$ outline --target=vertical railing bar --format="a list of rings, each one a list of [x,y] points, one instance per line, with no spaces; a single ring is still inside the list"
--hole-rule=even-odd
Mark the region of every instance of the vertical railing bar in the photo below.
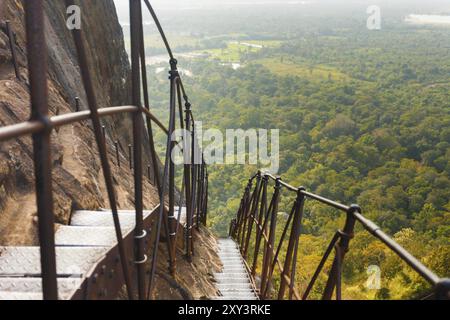
[[[129,299],[133,299],[130,274],[128,270],[128,263],[123,242],[123,238],[118,213],[114,187],[113,185],[111,169],[108,161],[105,142],[102,137],[101,126],[97,109],[97,103],[93,88],[92,81],[89,72],[88,62],[84,45],[83,37],[79,29],[73,29],[72,32],[77,52],[83,84],[85,89],[96,139],[97,143],[108,196],[112,212],[117,239],[123,274]],[[67,7],[74,5],[74,0],[65,0]],[[35,1],[26,1],[27,4],[37,2]]]
[[[170,126],[173,130],[169,131],[170,141],[170,148],[169,171],[169,200],[168,223],[168,238],[170,246],[169,247],[169,271],[173,276],[175,273],[175,262],[176,236],[176,224],[174,208],[175,202],[175,165],[172,157],[172,153],[175,147],[175,143],[173,135],[175,130],[176,122],[176,113],[177,91],[177,80],[179,76],[176,65],[177,61],[173,58],[170,62],[171,66],[170,77]]]
[[[204,208],[204,222],[203,222],[205,226],[207,225],[208,217],[208,207],[209,189],[209,174],[207,168],[206,169],[205,181],[206,185],[205,197]]]
[[[150,298],[153,290],[158,256],[158,249],[160,240],[161,230],[162,225],[164,225],[166,233],[168,244],[169,259],[171,259],[170,239],[168,230],[167,221],[165,218],[165,197],[166,191],[167,181],[169,174],[169,169],[171,158],[172,132],[173,134],[175,123],[174,119],[175,115],[175,110],[171,107],[170,113],[168,134],[167,138],[165,160],[162,183],[161,187],[161,191],[159,195],[160,199],[160,205],[158,218],[157,229],[156,237],[154,241],[154,246],[150,275],[150,279],[148,289],[148,295]],[[171,60],[171,69],[170,73],[171,79],[171,93],[175,92],[172,88],[172,84],[174,84],[177,76],[176,68],[174,68],[172,63],[176,63],[176,60]]]
[[[79,97],[75,97],[75,108],[76,112],[79,112],[80,110],[80,99]]]
[[[255,277],[260,248],[261,240],[264,228],[262,228],[263,220],[267,219],[267,188],[268,180],[267,176],[263,175],[263,191],[260,210],[259,217],[256,230],[255,243],[255,247],[252,267],[251,272],[252,277]]]
[[[192,234],[193,224],[194,213],[196,212],[196,207],[197,185],[196,181],[197,171],[197,167],[195,163],[196,145],[195,136],[196,138],[195,125],[191,115],[192,133],[192,152],[191,156],[192,160],[192,172],[191,179],[192,177],[191,185],[192,183],[191,196],[191,213],[189,226],[188,230],[188,237],[190,248],[190,255],[194,254],[193,238]]]
[[[278,298],[281,300],[284,296],[285,288],[286,285],[285,276],[288,276],[290,269],[291,264],[293,258],[294,262],[293,263],[295,267],[298,245],[298,239],[300,231],[300,227],[302,222],[303,211],[305,196],[300,192],[305,189],[302,187],[297,190],[297,196],[294,205],[295,210],[294,213],[294,217],[292,225],[291,234],[289,241],[284,264],[283,271],[279,292]],[[294,282],[294,278],[290,278],[290,286],[292,286]],[[295,272],[295,268],[293,268],[294,273]],[[290,276],[292,277],[292,273]]]
[[[293,295],[294,291],[295,281],[296,270],[297,262],[298,249],[300,238],[300,226],[299,228],[296,237],[294,251],[291,271],[289,289],[289,300],[292,300]]]
[[[240,250],[242,250],[241,244],[242,234],[244,231],[244,226],[246,222],[247,216],[246,217],[247,211],[247,206],[249,199],[250,193],[252,186],[252,180],[250,179],[246,187],[242,201],[242,206],[240,214],[240,218],[238,221],[238,231],[237,235],[238,245],[240,246]]]
[[[134,185],[135,215],[136,222],[135,229],[135,263],[137,266],[137,272],[138,294],[140,301],[146,298],[145,286],[145,264],[140,262],[145,261],[144,234],[143,207],[142,174],[142,144],[143,118],[141,109],[141,96],[140,65],[139,61],[140,55],[140,46],[142,18],[141,0],[130,0],[130,29],[131,51],[132,99],[132,104],[139,107],[139,110],[132,114],[133,140]]]
[[[253,225],[256,219],[256,215],[259,206],[262,188],[261,177],[260,173],[258,173],[256,191],[257,189],[257,193],[255,198],[254,198],[250,212],[249,222],[246,240],[244,246],[244,251],[243,256],[245,260],[247,257],[250,240],[253,229]]]
[[[40,255],[43,295],[44,300],[57,300],[58,298],[54,226],[51,155],[50,137],[51,129],[48,118],[48,98],[47,75],[47,54],[45,36],[43,0],[38,0],[25,1],[27,48],[31,107],[31,119],[39,121],[45,124],[45,130],[33,135],[33,156],[38,219],[38,233],[40,248]]]
[[[191,152],[193,152],[192,148],[191,137],[190,128],[191,130],[190,115],[191,105],[186,99],[185,104],[185,127],[183,139],[184,159],[184,180],[185,188],[186,210],[186,225],[185,236],[186,258],[188,262],[191,262],[191,249],[190,245],[189,236],[190,222],[192,213],[191,208],[191,186],[191,177],[192,163]]]
[[[148,90],[148,83],[146,63],[145,45],[144,38],[144,34],[143,25],[141,22],[140,26],[140,43],[139,50],[140,48],[141,67],[142,81],[144,104],[145,108],[150,112],[150,102]],[[151,164],[153,168],[154,176],[154,181],[156,185],[159,194],[161,191],[161,181],[159,169],[159,165],[155,147],[154,139],[153,135],[152,122],[151,118],[147,114],[146,119],[146,124],[149,142],[150,151],[151,155]],[[141,11],[141,20],[142,22],[142,9]]]
[[[274,244],[275,240],[275,235],[277,219],[278,206],[279,202],[281,186],[281,179],[277,176],[276,183],[274,189],[275,189],[273,197],[274,201],[273,202],[273,206],[271,212],[270,227],[268,241],[266,244],[265,252],[263,261],[263,268],[261,276],[261,299],[265,299],[267,290],[266,291],[266,287],[270,286],[270,284],[267,280],[271,260],[272,260]]]
[[[253,199],[255,195],[256,189],[252,192],[251,191],[251,190],[253,186],[252,180],[249,184],[249,191],[247,195],[244,207],[243,214],[243,220],[239,242],[239,244],[240,250],[242,255],[244,251],[244,242],[246,238],[246,233],[247,223],[249,219],[249,215],[250,205],[253,201]]]
[[[278,261],[279,254],[281,251],[282,246],[284,242],[285,237],[293,216],[296,212],[296,208],[297,204],[295,203],[292,207],[285,225],[277,247],[273,261],[270,266],[270,269],[269,274],[267,280],[269,283],[272,279],[274,270]],[[267,293],[268,287],[266,287],[266,292],[265,290],[264,295],[268,294]],[[286,254],[288,257],[289,253],[289,248]],[[283,267],[283,274],[286,271]],[[283,275],[281,281],[283,282],[284,280]]]
[[[129,161],[129,166],[130,170],[133,170],[133,148],[131,144],[128,145]]]
[[[308,298],[309,294],[325,264],[333,248],[340,236],[338,232],[336,232],[325,252],[316,270],[307,287],[303,295],[302,300],[306,300]]]
[[[341,262],[342,257],[341,248],[337,245],[335,245],[336,255],[337,270],[336,271],[336,300],[341,300],[342,298],[341,286],[342,266],[342,260]]]
[[[342,255],[338,257],[336,255],[329,273],[328,279],[323,295],[322,299],[327,300],[331,300],[336,284],[336,274],[339,268],[338,261],[343,262],[345,254],[348,250],[350,241],[353,236],[354,229],[356,220],[354,213],[360,213],[361,209],[356,205],[351,205],[348,210],[346,214],[346,219],[344,227],[342,231],[339,230],[340,240],[338,244],[337,244],[340,248],[339,253]]]

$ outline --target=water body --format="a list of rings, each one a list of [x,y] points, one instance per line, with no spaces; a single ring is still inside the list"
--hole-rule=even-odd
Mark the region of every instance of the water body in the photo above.
[[[410,14],[405,18],[405,22],[412,24],[419,25],[446,25],[450,26],[450,16],[438,15],[424,15]]]

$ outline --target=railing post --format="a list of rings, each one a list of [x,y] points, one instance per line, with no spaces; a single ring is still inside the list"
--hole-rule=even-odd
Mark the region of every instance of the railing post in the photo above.
[[[171,58],[170,63],[171,67],[170,74],[170,113],[171,129],[168,134],[170,139],[169,164],[169,205],[168,220],[170,244],[170,249],[171,251],[169,259],[169,271],[173,276],[175,273],[175,265],[176,263],[175,259],[176,245],[176,225],[177,223],[174,210],[175,202],[175,166],[172,158],[172,154],[175,147],[175,142],[172,137],[175,130],[176,120],[176,85],[177,79],[179,76],[177,69],[177,60]]]
[[[203,163],[198,165],[198,176],[197,180],[198,186],[198,194],[197,198],[198,203],[197,208],[197,216],[196,221],[197,219],[196,226],[197,230],[199,230],[200,226],[202,212],[203,186],[203,178],[204,172],[203,161],[201,162]]]
[[[191,177],[191,183],[192,187],[191,192],[191,208],[190,225],[188,229],[188,235],[190,250],[190,255],[194,254],[193,236],[194,216],[196,212],[197,199],[197,175],[196,154],[196,129],[194,121],[190,113],[191,119],[192,130],[191,135],[192,139],[191,143],[192,147],[191,154],[191,164],[192,168]]]
[[[252,180],[250,179],[245,189],[241,204],[237,224],[238,222],[237,238],[239,246],[240,244],[240,240],[242,237],[242,232],[244,232],[243,227],[244,224],[246,220],[246,210],[249,196],[252,184]]]
[[[450,300],[450,279],[446,278],[440,280],[435,287],[435,299],[440,300]]]
[[[209,176],[207,171],[206,164],[204,164],[205,168],[205,178],[204,182],[205,186],[203,208],[203,223],[205,227],[207,224],[208,205],[208,195],[209,189],[208,191],[209,185]]]
[[[262,175],[262,191],[260,211],[258,216],[258,220],[256,232],[255,242],[255,246],[252,265],[251,270],[251,276],[255,278],[256,272],[258,259],[260,247],[261,240],[263,232],[262,228],[263,220],[267,215],[267,189],[268,179],[267,175]]]
[[[89,66],[85,48],[84,47],[84,40],[81,31],[75,28],[72,32],[78,57],[81,75],[87,99],[90,112],[90,117],[92,121],[95,137],[98,147],[106,187],[109,201],[111,208],[118,247],[122,271],[126,286],[129,299],[134,299],[133,295],[132,284],[129,269],[127,256],[123,242],[123,237],[118,214],[116,197],[114,187],[111,170],[109,163],[105,142],[102,136],[101,127],[98,112],[98,108],[91,77],[89,71]],[[74,0],[65,0],[66,6],[68,7],[74,5]],[[25,1],[26,4],[39,2],[37,1]]]
[[[142,11],[141,9],[140,38],[140,51],[141,65],[142,83],[144,103],[145,108],[150,112],[150,103],[148,91],[147,71],[146,64],[146,59],[144,37]],[[146,116],[146,124],[150,150],[151,162],[152,167],[148,169],[153,168],[154,176],[154,182],[156,185],[159,194],[161,191],[161,180],[160,176],[158,160],[155,147],[152,126],[152,122],[149,116]],[[151,180],[151,176],[149,172],[149,175],[149,180]]]
[[[26,26],[28,61],[31,105],[31,119],[42,122],[45,126],[44,130],[33,135],[33,153],[38,220],[38,232],[40,247],[43,296],[44,300],[58,300],[56,264],[54,232],[54,222],[51,163],[51,152],[50,139],[51,129],[48,118],[48,102],[46,40],[45,42],[43,0],[35,0],[33,1],[25,1]]]
[[[295,280],[292,276],[293,273],[295,276],[295,269],[293,266],[291,274],[291,266],[293,263],[293,259],[294,253],[297,249],[295,244],[297,243],[300,235],[300,230],[302,221],[305,198],[302,192],[306,189],[302,187],[297,190],[297,197],[295,201],[295,209],[292,227],[287,250],[283,269],[283,273],[281,275],[281,280],[280,287],[278,295],[278,300],[282,300],[284,296],[287,283],[285,278],[290,276],[290,281],[291,283]]]
[[[148,295],[151,296],[154,285],[154,280],[157,264],[158,248],[161,232],[161,226],[164,225],[167,238],[169,261],[169,267],[171,270],[173,261],[172,254],[173,253],[171,241],[172,240],[169,224],[166,218],[165,199],[167,181],[169,178],[169,189],[169,206],[173,208],[174,202],[172,203],[170,199],[170,193],[173,192],[173,180],[171,183],[170,172],[173,165],[172,156],[172,146],[173,148],[172,134],[175,130],[175,91],[176,79],[178,76],[176,69],[177,59],[170,59],[171,70],[169,71],[170,77],[170,109],[169,126],[166,146],[165,159],[162,181],[161,190],[159,194],[160,200],[160,205],[158,217],[158,224],[156,236],[154,242],[154,248],[151,268]]]
[[[258,209],[259,201],[261,194],[261,173],[262,172],[258,171],[256,179],[257,179],[256,185],[253,197],[253,199],[249,214],[248,220],[249,220],[248,224],[248,228],[243,249],[243,258],[246,259],[247,257],[250,240],[256,213]]]
[[[261,285],[260,296],[263,301],[266,297],[266,288],[270,285],[267,280],[268,275],[270,271],[271,262],[273,258],[275,241],[275,236],[277,219],[278,207],[279,200],[281,187],[281,178],[277,176],[274,189],[273,202],[271,213],[270,228],[269,232],[268,243],[266,243],[265,251],[263,261],[263,267],[261,275]]]
[[[132,160],[133,149],[131,144],[128,145],[129,162],[129,167],[131,171],[133,168],[133,158]]]
[[[80,99],[79,97],[75,97],[75,111],[78,112],[80,111]]]
[[[130,0],[130,18],[131,58],[132,80],[132,104],[140,108],[132,115],[133,129],[133,159],[134,165],[135,217],[136,221],[135,232],[135,262],[137,269],[138,294],[140,300],[144,300],[146,297],[145,287],[146,289],[145,276],[145,263],[147,259],[144,250],[146,233],[144,229],[143,214],[143,207],[142,176],[143,172],[142,167],[142,143],[143,120],[141,108],[141,94],[140,89],[141,85],[140,78],[140,67],[139,62],[140,52],[140,48],[142,9],[140,0]]]
[[[188,262],[192,261],[191,255],[191,251],[189,238],[189,234],[190,224],[192,214],[191,207],[192,207],[191,200],[191,175],[192,167],[191,152],[193,152],[191,147],[192,145],[190,139],[191,139],[190,130],[191,126],[190,121],[190,117],[191,105],[186,99],[185,106],[185,127],[183,139],[184,163],[184,178],[185,190],[186,212],[186,223],[185,238],[186,258]]]
[[[249,180],[249,189],[245,203],[243,214],[243,218],[242,231],[239,242],[239,243],[240,250],[243,256],[244,252],[244,246],[246,238],[247,224],[249,221],[250,210],[250,206],[253,202],[253,199],[255,195],[256,191],[256,189],[252,192],[251,192],[253,185],[253,180]]]
[[[356,220],[354,214],[355,212],[361,213],[361,208],[357,205],[351,205],[348,211],[344,228],[342,231],[339,231],[339,241],[336,245],[340,248],[336,252],[331,269],[329,273],[328,279],[322,298],[324,300],[331,300],[334,290],[336,286],[340,281],[340,272],[345,255],[348,252],[350,240],[353,238],[353,233]],[[338,291],[337,296],[340,297],[340,293]]]

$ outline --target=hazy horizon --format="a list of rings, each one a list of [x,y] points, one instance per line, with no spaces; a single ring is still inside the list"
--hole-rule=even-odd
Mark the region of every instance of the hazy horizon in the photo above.
[[[450,3],[446,0],[434,0],[425,2],[422,0],[379,0],[375,2],[372,0],[244,0],[240,1],[236,0],[155,0],[150,2],[160,16],[161,20],[170,18],[168,10],[174,13],[193,14],[197,11],[202,12],[209,10],[233,10],[237,9],[244,10],[251,12],[254,9],[267,9],[268,14],[272,13],[271,9],[280,9],[284,8],[295,11],[303,11],[314,10],[315,14],[337,11],[354,10],[363,11],[365,6],[369,6],[375,4],[379,6],[385,11],[398,10],[404,11],[404,15],[411,14],[435,14],[450,15]],[[120,21],[123,22],[128,21],[129,13],[129,0],[114,0]],[[144,8],[144,20],[150,19],[150,16]]]

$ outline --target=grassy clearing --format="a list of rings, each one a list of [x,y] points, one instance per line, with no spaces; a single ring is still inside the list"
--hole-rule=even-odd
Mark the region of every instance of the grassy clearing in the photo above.
[[[252,53],[257,52],[264,48],[273,47],[277,47],[282,43],[281,41],[267,40],[250,40],[248,41],[234,41],[228,42],[226,48],[221,48],[204,50],[201,52],[207,53],[214,59],[219,60],[223,62],[238,62],[243,54]]]
[[[320,65],[310,66],[302,64],[297,63],[290,60],[285,59],[281,58],[271,58],[256,60],[255,63],[261,64],[268,68],[272,72],[276,74],[281,75],[293,74],[300,77],[313,81],[333,80],[334,81],[347,81],[352,79],[349,76],[343,73],[332,67]]]

